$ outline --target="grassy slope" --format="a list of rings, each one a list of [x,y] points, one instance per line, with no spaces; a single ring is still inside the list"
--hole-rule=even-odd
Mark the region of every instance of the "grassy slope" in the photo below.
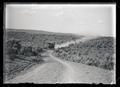
[[[114,42],[114,38],[112,37],[98,37],[100,38],[90,40],[88,41],[83,42],[83,43],[81,42],[78,44],[71,45],[68,47],[61,48],[56,50],[55,53],[55,55],[63,59],[71,61],[85,64],[94,66],[99,67],[105,69],[112,70],[114,65],[114,61],[112,60],[114,60],[113,55],[115,53],[114,50],[115,45]]]

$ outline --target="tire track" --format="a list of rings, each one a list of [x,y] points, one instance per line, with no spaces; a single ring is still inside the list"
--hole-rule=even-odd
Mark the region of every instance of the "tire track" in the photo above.
[[[75,81],[74,78],[75,73],[73,69],[69,64],[64,61],[60,60],[60,59],[55,57],[52,55],[52,51],[48,53],[51,53],[49,54],[50,56],[50,57],[59,62],[65,67],[65,69],[62,76],[62,81],[60,82],[65,83],[71,83]]]

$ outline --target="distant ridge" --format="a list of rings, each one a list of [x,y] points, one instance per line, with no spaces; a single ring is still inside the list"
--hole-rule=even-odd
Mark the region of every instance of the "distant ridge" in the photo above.
[[[23,32],[33,34],[43,34],[56,35],[54,34],[61,35],[72,35],[77,37],[81,37],[82,35],[82,37],[86,36],[90,36],[91,38],[91,36],[102,37],[111,37],[116,38],[112,36],[108,36],[96,35],[87,35],[89,34],[83,35],[84,34],[79,35],[78,33],[74,34],[75,33],[69,33],[55,32],[47,31],[41,30],[37,30],[23,29],[12,29],[8,28],[4,30],[6,30],[6,32],[12,31],[17,32]]]
[[[56,32],[47,31],[41,30],[34,30],[26,29],[28,30],[24,29],[6,29],[5,28],[6,32],[12,31],[19,32],[24,32],[32,34],[48,34],[55,35],[53,34],[62,35],[72,35],[77,37],[81,36],[85,36],[83,35],[78,35],[70,33],[66,33]]]
[[[54,32],[45,31],[41,30],[31,30],[27,29],[29,30],[21,29],[6,29],[6,31],[10,31],[21,32],[31,33],[42,34],[40,33],[45,34],[54,34]]]

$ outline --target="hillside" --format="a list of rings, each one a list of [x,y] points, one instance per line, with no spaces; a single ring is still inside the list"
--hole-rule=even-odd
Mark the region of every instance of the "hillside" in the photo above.
[[[115,58],[114,59],[113,54],[115,54],[115,39],[112,37],[97,37],[99,38],[89,40],[84,42],[80,42],[79,44],[72,44],[67,47],[63,47],[55,50],[54,55],[55,55],[60,58],[63,59],[70,61],[76,62],[79,63],[88,64],[86,65],[94,66],[105,69],[110,70],[112,70],[114,68]]]
[[[47,44],[51,42],[57,44],[62,43],[73,40],[80,38],[82,38],[82,36],[80,37],[73,35],[69,34],[55,33],[44,31],[29,30],[15,29],[8,29],[4,31],[5,36],[4,41],[5,42],[4,47],[4,75],[6,80],[12,79],[17,76],[20,72],[24,71],[31,67],[40,63],[40,64],[44,62],[43,59],[47,56],[43,54],[49,49]]]
[[[29,45],[36,46],[37,47],[38,46],[45,47],[42,45],[44,45],[49,42],[55,42],[57,44],[73,40],[78,39],[84,36],[80,36],[69,34],[60,33],[56,33],[44,31],[39,30],[41,31],[35,30],[30,30],[16,29],[7,29],[6,32],[6,39],[8,39],[8,40],[12,38],[21,40],[23,45],[27,44],[29,41]]]

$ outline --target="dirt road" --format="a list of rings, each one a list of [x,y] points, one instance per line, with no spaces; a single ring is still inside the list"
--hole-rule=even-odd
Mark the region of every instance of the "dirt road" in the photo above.
[[[15,78],[11,80],[6,82],[7,83],[54,83],[52,84],[59,83],[102,83],[107,84],[112,82],[113,78],[113,71],[104,70],[99,68],[94,67],[85,65],[83,64],[78,63],[70,62],[64,60],[60,60],[60,59],[55,57],[52,55],[52,51],[48,51],[49,57],[48,56],[45,60],[45,63],[41,65],[40,65],[31,71],[22,75],[18,76]]]
[[[83,64],[72,62],[67,61],[63,60],[57,58],[52,55],[50,55],[52,59],[53,58],[57,61],[61,63],[66,69],[64,72],[63,77],[64,77],[61,82],[72,83],[101,83],[108,84],[112,83],[113,85],[114,81],[113,83],[114,78],[113,80],[114,71],[111,71],[102,69],[92,66],[90,66]]]
[[[71,62],[63,60],[62,60],[58,58],[53,55],[52,56],[52,51],[48,51],[47,53],[48,57],[44,58],[45,63],[41,64],[34,68],[34,66],[32,70],[27,73],[20,75],[13,79],[9,81],[4,82],[7,83],[39,83],[37,84],[44,83],[54,83],[52,84],[59,83],[100,83],[107,84],[114,83],[114,78],[113,74],[114,76],[114,71],[111,71],[102,69],[95,67],[82,64],[78,63]],[[89,40],[87,39],[89,38],[85,38],[81,40],[77,40],[76,42],[83,41]],[[68,45],[64,45],[62,46],[66,46]],[[72,43],[71,41],[70,45]]]
[[[83,37],[83,38],[71,41],[69,41],[65,43],[55,45],[55,49],[61,48],[62,47],[66,47],[70,45],[71,44],[75,44],[76,42],[76,44],[80,42],[84,42],[88,40],[97,38],[97,36],[87,36]]]

